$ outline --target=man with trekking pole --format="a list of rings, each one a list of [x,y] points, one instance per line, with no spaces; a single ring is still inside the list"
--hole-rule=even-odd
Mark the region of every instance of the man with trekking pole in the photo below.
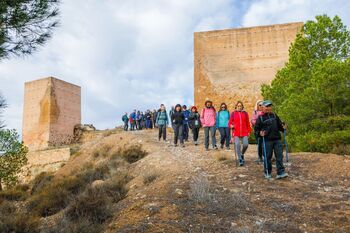
[[[276,162],[277,174],[276,179],[282,179],[288,177],[288,173],[285,173],[285,169],[283,163],[283,144],[282,146],[280,131],[284,132],[287,126],[280,119],[272,110],[272,103],[269,99],[262,102],[263,109],[262,107],[263,114],[257,118],[256,123],[254,129],[255,133],[259,134],[262,138],[263,147],[264,163],[264,175],[266,179],[271,179],[272,167],[271,161],[273,153],[275,154]]]

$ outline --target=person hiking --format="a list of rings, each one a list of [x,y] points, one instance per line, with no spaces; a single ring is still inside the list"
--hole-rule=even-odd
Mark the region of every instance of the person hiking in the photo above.
[[[254,110],[252,113],[251,122],[252,128],[254,128],[256,123],[256,121],[259,117],[259,116],[263,114],[262,109],[262,100],[258,100],[255,105]],[[258,150],[258,157],[256,161],[254,162],[259,163],[263,162],[263,150],[262,139],[259,134],[254,131],[254,135],[256,139]]]
[[[217,113],[216,122],[216,126],[220,133],[220,139],[221,149],[223,149],[225,144],[226,149],[230,149],[230,129],[228,124],[230,117],[230,113],[227,109],[227,105],[224,103],[223,102],[220,106],[220,110]]]
[[[180,104],[175,105],[175,109],[171,117],[171,120],[173,124],[174,134],[174,145],[176,148],[179,138],[181,146],[184,147],[183,132],[183,127],[184,115],[182,111],[182,108]]]
[[[136,128],[139,130],[143,129],[141,127],[141,115],[140,111],[137,111],[136,118]]]
[[[214,149],[218,149],[216,143],[216,111],[213,105],[212,101],[208,100],[205,102],[205,106],[202,110],[200,116],[200,120],[204,129],[205,139],[205,148],[208,152],[209,148],[209,131],[211,136],[212,148]]]
[[[133,114],[131,113],[129,117],[130,126],[130,130],[133,131],[135,130],[134,122],[133,118]]]
[[[189,116],[189,127],[192,131],[193,139],[193,143],[196,145],[198,145],[198,141],[200,126],[201,128],[200,114],[199,114],[196,106],[192,106],[191,108],[191,112]]]
[[[231,114],[230,119],[228,124],[232,130],[232,135],[234,138],[234,142],[235,150],[238,156],[239,160],[239,165],[242,166],[245,164],[244,154],[246,151],[248,147],[248,137],[251,131],[250,123],[248,114],[244,109],[243,103],[241,101],[237,101],[236,106],[235,104],[235,109]],[[241,142],[242,140],[243,147],[241,150]]]
[[[160,140],[163,135],[163,140],[166,141],[166,129],[169,122],[169,121],[165,106],[163,105],[161,105],[160,110],[157,115],[156,124],[159,129],[158,139],[160,142]]]
[[[152,129],[152,114],[150,110],[147,110],[145,115],[146,121],[146,129]]]
[[[124,131],[128,131],[128,124],[129,120],[128,115],[126,112],[122,117],[122,121],[124,122]]]
[[[283,149],[280,132],[284,132],[287,127],[280,119],[277,114],[272,111],[272,101],[268,100],[262,101],[262,109],[263,115],[259,116],[256,122],[254,129],[256,133],[259,133],[263,140],[263,146],[266,150],[264,165],[264,174],[266,179],[271,179],[272,165],[271,161],[273,153],[275,153],[277,174],[276,179],[281,179],[289,176],[285,173],[285,169],[283,163]]]
[[[191,111],[187,110],[187,106],[185,105],[183,105],[182,108],[184,116],[184,118],[183,125],[184,123],[183,130],[183,137],[184,141],[188,141],[189,133],[189,124],[188,126],[190,112]]]
[[[153,128],[156,128],[156,124],[157,114],[158,113],[157,110],[154,109],[152,113],[152,123],[153,127],[151,127],[151,128],[155,127]]]
[[[172,119],[172,116],[175,110],[175,107],[173,106],[171,106],[171,110],[169,112],[169,118]],[[173,129],[173,124],[171,121],[171,126]]]
[[[140,125],[141,129],[144,129],[145,127],[145,116],[143,112],[144,111],[141,111],[140,116]]]

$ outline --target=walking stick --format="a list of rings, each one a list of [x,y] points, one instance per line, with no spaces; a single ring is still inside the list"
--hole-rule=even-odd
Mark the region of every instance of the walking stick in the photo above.
[[[265,167],[264,172],[264,174],[266,169],[266,172],[267,176],[269,175],[268,171],[267,156],[266,149],[265,136],[261,137],[263,138],[263,142],[264,156],[264,169]]]
[[[289,161],[288,150],[288,146],[286,138],[286,131],[287,131],[285,128],[284,133],[284,142],[286,150],[286,164],[284,165],[289,166],[290,165]]]

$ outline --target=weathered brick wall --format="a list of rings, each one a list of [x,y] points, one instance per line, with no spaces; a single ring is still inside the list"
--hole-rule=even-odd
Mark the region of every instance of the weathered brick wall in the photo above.
[[[67,142],[67,141],[73,137],[73,133],[74,125],[81,123],[81,91],[80,87],[51,77],[25,83],[24,107],[23,118],[23,140],[30,150],[39,150],[47,148],[48,146]]]
[[[288,49],[295,38],[297,33],[301,28],[304,23],[291,23],[284,24],[237,29],[233,29],[194,33],[194,97],[196,105],[202,108],[207,98],[213,100],[215,107],[219,106],[222,101],[227,103],[231,111],[237,100],[242,100],[248,113],[250,114],[256,101],[261,98],[260,91],[261,84],[266,83],[270,83],[279,69],[283,67],[288,58]]]

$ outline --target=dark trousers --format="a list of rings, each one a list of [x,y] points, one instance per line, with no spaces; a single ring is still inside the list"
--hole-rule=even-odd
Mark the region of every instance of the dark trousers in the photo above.
[[[216,145],[216,127],[214,126],[210,126],[212,127],[204,127],[205,141],[205,148],[208,149],[209,147],[209,132],[210,132],[212,144],[213,147],[217,146]]]
[[[198,140],[199,134],[199,129],[201,128],[196,128],[195,126],[192,130],[193,137],[193,141],[196,142]]]
[[[147,119],[146,122],[146,128],[148,129],[152,129],[152,120],[151,119]]]
[[[219,127],[218,130],[219,128],[220,136],[221,136],[220,141],[221,145],[225,144],[226,147],[229,147],[230,141],[230,128],[228,127]]]
[[[261,161],[263,157],[263,141],[261,137],[259,135],[255,134],[255,136],[257,143],[258,153],[258,157]]]
[[[128,122],[124,122],[124,131],[127,131],[129,126],[128,127]]]
[[[283,163],[283,147],[281,141],[282,140],[274,140],[270,141],[265,138],[266,154],[267,160],[268,161],[264,162],[264,168],[265,174],[267,171],[270,175],[272,171],[272,165],[271,161],[273,153],[275,154],[276,162],[277,173],[278,175],[282,174],[285,170]],[[267,169],[266,167],[267,165]]]
[[[189,133],[189,128],[188,123],[185,123],[183,126],[183,139],[186,141],[188,141]]]
[[[166,141],[166,125],[158,125],[159,131],[158,139],[160,140],[161,138],[162,136],[164,141],[165,139]]]
[[[182,123],[180,124],[173,124],[174,134],[174,144],[176,145],[178,141],[179,138],[181,144],[183,144],[184,143],[183,138],[183,125]]]
[[[135,125],[136,125],[134,121],[132,124],[131,122],[131,129],[132,131],[135,130]]]

